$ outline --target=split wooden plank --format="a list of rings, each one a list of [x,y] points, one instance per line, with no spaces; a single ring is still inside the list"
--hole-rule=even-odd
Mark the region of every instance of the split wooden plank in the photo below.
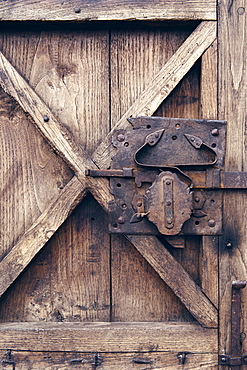
[[[115,149],[112,145],[112,135],[115,129],[131,129],[131,124],[125,119],[132,116],[149,116],[153,114],[164,100],[181,80],[203,53],[212,43],[216,37],[216,22],[202,22],[190,36],[186,40],[149,84],[147,88],[143,91],[139,97],[117,123],[105,139],[99,146],[92,156],[93,161],[101,168],[109,168],[111,159],[115,152]]]
[[[172,351],[191,351],[192,348],[195,353],[213,353],[217,351],[217,330],[213,329],[206,329],[197,324],[185,323],[151,323],[147,322],[141,323],[80,323],[76,322],[72,323],[55,323],[51,322],[23,323],[6,323],[0,324],[0,349],[10,348],[13,350],[22,350],[49,351],[71,351],[96,352],[133,352]]]
[[[17,1],[5,0],[0,7],[1,20],[16,21],[25,21],[29,20],[44,21],[87,21],[138,20],[216,20],[216,0],[210,0],[205,1],[201,0],[190,0],[189,4],[182,0],[168,1],[170,0],[157,1],[147,0],[143,5],[143,1],[125,0],[120,1],[112,0],[101,0],[93,3],[89,0],[78,3],[78,1],[74,0],[67,2],[62,2],[58,0],[25,0]]]
[[[61,192],[57,199],[53,200],[50,205],[38,218],[19,241],[3,259],[0,264],[1,273],[0,280],[0,294],[1,296],[40,250],[52,236],[61,224],[63,223],[74,208],[85,195],[85,188],[75,175]]]
[[[246,6],[246,2],[239,0],[230,2],[226,0],[219,1],[219,24],[218,28],[219,50],[218,54],[219,60],[218,66],[219,70],[218,80],[219,92],[218,119],[224,118],[227,122],[227,141],[225,167],[226,171],[247,171],[246,128],[247,94],[247,53],[245,45],[247,40],[246,31],[247,27]],[[219,353],[225,353],[231,355],[231,292],[233,280],[247,280],[247,272],[246,267],[247,263],[246,234],[247,227],[246,200],[246,191],[224,191],[224,234],[220,239],[220,254],[219,268],[220,290],[219,298],[220,304],[220,342]],[[241,330],[246,331],[247,290],[246,288],[241,291]],[[243,355],[247,349],[246,341],[243,341],[241,348]]]
[[[49,370],[54,370],[54,365],[60,369],[58,370],[66,370],[73,365],[81,370],[88,370],[93,358],[93,354],[89,352],[51,352],[47,351],[43,352],[25,351],[15,351],[11,350],[11,359],[16,362],[17,370],[25,370],[28,368],[34,370],[38,370],[42,369]],[[181,370],[181,364],[178,357],[178,353],[172,350],[168,352],[162,351],[164,352],[157,351],[137,353],[136,352],[124,353],[120,352],[114,353],[99,352],[99,356],[105,369],[110,370],[127,370],[135,370],[145,364],[145,367],[154,370],[168,370],[172,368],[174,370]],[[198,368],[206,370],[218,369],[218,356],[216,352],[206,353],[193,353],[193,347],[186,356],[186,360],[184,366],[182,364],[183,370],[197,370]],[[0,356],[3,362],[9,358],[6,350],[0,350]]]
[[[201,119],[217,119],[217,52],[217,41],[216,39],[204,54],[203,53],[201,64],[201,89],[200,93],[201,111]],[[218,277],[219,237],[215,236],[202,236],[201,257],[201,284],[203,292],[206,294],[216,307],[218,307]]]
[[[182,302],[201,325],[210,328],[216,328],[218,324],[217,310],[211,302],[202,292],[199,286],[196,285],[189,275],[174,258],[157,238],[151,236],[141,237],[128,235],[127,238],[134,244],[137,249],[151,265],[159,275],[181,300]]]
[[[72,136],[56,118],[51,111],[30,86],[5,57],[0,51],[0,83],[5,92],[10,95],[19,103],[23,110],[31,116],[35,125],[44,137],[53,148],[70,167],[84,184],[84,186],[87,186],[104,209],[108,210],[108,203],[112,198],[107,180],[102,178],[97,179],[97,186],[95,186],[95,179],[88,177],[86,182],[84,181],[85,177],[85,170],[88,168],[96,168],[96,167],[88,155],[75,141]]]

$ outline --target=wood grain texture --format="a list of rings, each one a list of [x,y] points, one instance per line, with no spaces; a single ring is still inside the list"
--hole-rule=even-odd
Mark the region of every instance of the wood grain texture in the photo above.
[[[196,285],[189,275],[181,266],[158,240],[156,237],[150,237],[128,236],[128,239],[134,244],[137,249],[155,270],[159,275],[181,300],[191,313],[198,321],[202,325],[206,327],[213,328],[217,327],[218,318],[217,320],[218,313],[216,309],[206,296],[201,291],[200,287]]]
[[[140,27],[131,30],[127,27],[112,31],[111,36],[111,116],[113,126],[135,101],[155,75],[176,51],[190,34],[191,28],[183,27],[177,28]],[[123,321],[156,320],[163,321],[167,320],[190,321],[195,320],[170,289],[141,255],[123,238],[113,237],[111,246],[112,252],[112,285],[113,305],[112,320],[117,321]],[[199,69],[197,65],[191,70],[177,87],[162,104],[160,109],[155,114],[159,115],[187,117],[198,117],[199,101]],[[184,255],[180,257],[180,262],[185,261],[184,268],[188,270],[196,280],[199,276],[195,272],[198,266],[198,259],[192,265],[191,260],[195,257],[191,252],[191,246],[188,242]],[[198,255],[198,245],[195,249]],[[190,269],[191,265],[194,270]]]
[[[1,89],[0,92],[0,112],[1,116],[0,131],[0,148],[1,160],[0,183],[1,203],[0,201],[1,214],[0,229],[1,227],[0,240],[0,259],[2,259],[11,249],[25,232],[47,207],[49,206],[50,202],[60,194],[62,188],[66,185],[73,175],[65,164],[53,151],[37,131],[15,100],[8,95]]]
[[[218,119],[224,118],[227,123],[226,171],[246,171],[246,120],[247,98],[247,73],[246,62],[247,58],[245,44],[246,46],[246,29],[247,25],[246,12],[246,2],[239,0],[232,2],[221,0],[219,4],[219,72],[218,80],[219,92]],[[230,353],[230,318],[231,296],[231,284],[233,280],[247,280],[246,230],[247,226],[246,219],[246,195],[245,191],[225,191],[224,204],[224,234],[220,240],[220,320],[221,324],[220,331],[220,352]],[[246,323],[247,293],[245,289],[241,293],[242,297],[241,324],[241,330],[246,331]],[[244,354],[246,351],[246,343],[244,340],[242,348]],[[229,241],[233,247],[226,248]]]
[[[92,157],[95,163],[101,168],[108,168],[110,165],[110,159],[114,154],[115,151],[111,144],[111,139],[113,131],[117,128],[122,128],[127,129],[131,127],[130,123],[127,122],[126,118],[132,116],[152,115],[163,101],[180,81],[194,64],[201,55],[211,44],[215,40],[216,34],[216,22],[202,22],[197,28],[186,40],[152,80],[132,105],[116,124],[103,142],[93,154]]]
[[[36,126],[47,141],[58,153],[61,157],[71,168],[81,180],[84,185],[92,192],[95,197],[106,210],[108,209],[108,203],[112,198],[107,180],[102,178],[95,180],[94,178],[88,177],[85,183],[85,170],[88,168],[94,168],[96,167],[85,150],[78,145],[68,130],[59,122],[51,111],[29,85],[9,62],[1,52],[0,54],[0,67],[1,71],[0,76],[0,83],[3,89],[19,103],[24,111],[28,113],[33,119]],[[49,118],[46,120],[43,118],[45,117]]]
[[[179,299],[173,292],[164,282],[141,254],[137,251],[135,247],[124,238],[113,236],[111,245],[112,255],[112,321],[121,321],[126,322],[131,321],[181,321],[194,321],[193,317]]]
[[[217,351],[217,330],[213,329],[206,329],[197,324],[159,323],[6,323],[0,325],[0,349],[10,348],[13,350],[29,350],[44,351],[72,351],[95,352],[137,352],[168,351],[190,351],[193,349],[193,353],[205,353],[209,352],[213,353]]]
[[[107,232],[107,219],[103,210],[91,196],[87,196],[78,206],[56,233],[32,261],[16,282],[10,287],[0,301],[0,321],[55,321],[59,322],[78,321],[110,321],[110,279],[109,236]]]
[[[172,2],[168,1],[145,1],[144,5],[142,1],[124,0],[120,1],[112,0],[110,1],[102,0],[92,4],[89,0],[79,3],[75,0],[69,2],[62,2],[57,0],[15,1],[6,0],[0,7],[1,20],[37,20],[41,21],[48,20],[58,21],[65,20],[90,21],[111,20],[163,20],[168,19],[193,20],[197,19],[216,20],[216,0],[210,0],[205,1],[199,0],[190,0],[188,4],[181,0],[177,0]]]
[[[217,91],[218,93],[217,78],[218,78],[217,71],[217,64],[218,60],[217,55],[217,40],[215,40],[205,53],[202,55],[201,66],[200,102],[200,113],[201,119],[217,119],[218,100]],[[216,307],[218,307],[219,295],[219,286],[218,282],[219,276],[218,260],[219,256],[219,237],[211,236],[202,236],[201,255],[201,277],[202,291],[206,294]]]
[[[24,351],[20,352],[16,351],[11,351],[11,357],[16,363],[17,368],[20,370],[24,370],[28,369],[37,370],[43,369],[48,370],[53,370],[59,368],[59,370],[66,370],[71,367],[77,369],[81,369],[88,370],[92,365],[93,353],[77,352],[34,352]],[[104,369],[115,370],[116,368],[119,370],[142,370],[144,365],[146,370],[150,369],[157,370],[165,370],[169,369],[180,370],[181,368],[178,357],[178,352],[161,352],[151,351],[153,352],[111,353],[102,352],[99,354],[102,361],[101,368]],[[217,361],[218,361],[218,357],[216,353],[195,353],[191,352],[186,356],[186,360],[183,369],[188,370],[194,370],[199,368],[209,370],[218,368]],[[1,350],[0,353],[0,357],[2,361],[6,360],[8,356],[6,351]]]
[[[24,77],[29,79],[31,85],[45,101],[41,100],[15,69],[8,65],[19,82],[25,84],[27,99],[38,100],[41,107],[48,109],[46,103],[63,123],[68,136],[73,136],[74,147],[80,151],[80,145],[85,146],[88,151],[92,151],[109,129],[108,90],[104,89],[108,82],[109,61],[108,56],[108,32],[104,31],[91,32],[74,30],[61,32],[56,31],[31,33],[22,30],[19,35],[12,32],[1,41],[3,49]],[[5,297],[2,305],[1,320],[57,320],[66,321],[109,320],[110,283],[109,270],[109,236],[103,230],[104,213],[92,199],[77,210],[61,228],[41,256],[30,267]],[[4,285],[5,291],[9,284],[26,266],[44,244],[42,230],[47,228],[52,231],[46,234],[45,243],[61,225],[78,202],[78,193],[82,199],[85,195],[85,182],[80,184],[75,178],[67,188],[70,204],[65,196],[56,200],[60,206],[53,209],[56,202],[50,207],[51,213],[47,210],[40,216],[41,224],[33,226],[34,230],[41,227],[40,234],[33,243],[29,242],[29,256],[21,260],[17,270]],[[29,63],[22,62],[18,55],[19,47],[22,52],[29,43],[28,39],[35,40],[36,48],[30,50]],[[49,120],[47,127],[51,141],[59,136],[60,124],[54,117],[57,134],[52,133],[50,125],[52,114],[49,108]],[[92,192],[98,190],[106,208],[108,203],[107,197],[104,198],[104,187],[97,181]],[[18,252],[27,246],[27,236],[25,235],[17,246]],[[14,252],[9,256],[8,265],[15,262],[16,256]],[[26,104],[25,107],[37,122],[35,112]],[[71,141],[65,140],[65,146],[71,147]],[[79,162],[83,164],[83,158],[77,153]],[[107,196],[110,196],[107,180]],[[84,171],[82,167],[81,172],[84,179]],[[103,249],[99,243],[100,239],[104,247]],[[64,150],[63,143],[59,149]],[[28,283],[33,276],[32,284]],[[84,265],[82,274],[82,259]],[[20,285],[26,288],[20,290]]]
[[[13,248],[9,252],[0,263],[0,267],[2,272],[0,279],[0,295],[2,295],[10,285],[24,269],[32,259],[51,237],[62,223],[66,220],[71,211],[85,194],[85,190],[77,177],[73,177],[73,179],[66,185],[57,198],[51,202],[49,206],[38,218],[26,232]]]

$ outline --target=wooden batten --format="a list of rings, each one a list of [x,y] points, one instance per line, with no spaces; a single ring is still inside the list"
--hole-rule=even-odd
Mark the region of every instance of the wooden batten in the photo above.
[[[195,353],[217,352],[217,330],[213,329],[206,329],[197,324],[185,323],[77,323],[33,323],[8,323],[0,324],[0,349],[24,350],[49,351],[72,351],[95,352],[135,352],[158,351],[191,351],[192,348]]]
[[[147,20],[216,20],[216,0],[210,0],[205,1],[201,0],[191,0],[188,5],[187,2],[180,0],[172,1],[145,1],[145,5],[141,0],[136,1],[130,0],[124,0],[120,1],[112,0],[108,1],[102,0],[93,3],[90,1],[79,2],[75,0],[68,2],[62,2],[58,0],[38,0],[34,1],[28,0],[14,1],[8,0],[1,3],[0,8],[1,20],[14,21],[32,20],[41,21],[96,21]]]

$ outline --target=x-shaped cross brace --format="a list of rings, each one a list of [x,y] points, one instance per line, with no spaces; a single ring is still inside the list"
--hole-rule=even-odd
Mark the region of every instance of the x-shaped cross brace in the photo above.
[[[150,83],[140,96],[122,117],[91,157],[75,142],[73,138],[29,85],[0,52],[0,83],[3,89],[17,101],[25,112],[29,113],[40,132],[49,143],[70,167],[74,171],[75,175],[62,191],[58,197],[41,215],[0,263],[0,295],[2,295],[65,220],[81,199],[90,191],[96,199],[107,212],[108,204],[112,197],[107,179],[86,177],[84,172],[88,168],[108,168],[115,150],[111,143],[112,131],[120,128],[127,129],[131,127],[126,118],[131,116],[152,115],[162,102],[170,93],[202,54],[216,38],[216,22],[202,22],[170,59]],[[159,241],[156,237],[148,236],[126,236],[180,299],[199,322],[205,327],[217,327],[217,310],[207,297],[195,283],[188,274]]]

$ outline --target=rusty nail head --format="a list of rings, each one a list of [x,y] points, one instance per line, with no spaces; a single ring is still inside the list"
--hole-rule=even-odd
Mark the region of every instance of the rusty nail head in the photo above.
[[[215,225],[215,220],[212,219],[208,221],[209,228],[210,227],[214,227]]]
[[[46,115],[44,115],[43,118],[44,122],[48,122],[49,121],[49,117]]]
[[[78,7],[75,7],[74,10],[75,13],[80,13],[81,11],[82,10]]]
[[[125,221],[124,217],[120,216],[118,219],[118,223],[123,224],[125,223]]]
[[[119,142],[123,142],[125,140],[125,136],[123,134],[119,134],[117,137],[117,139]]]
[[[212,130],[211,133],[213,136],[218,136],[219,134],[219,130],[215,128],[215,129]]]

